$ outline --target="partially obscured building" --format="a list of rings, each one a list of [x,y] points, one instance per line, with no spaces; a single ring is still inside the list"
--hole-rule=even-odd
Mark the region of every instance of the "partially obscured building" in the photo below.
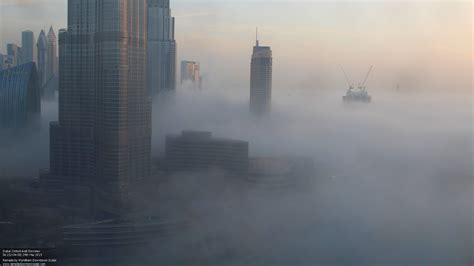
[[[32,31],[28,30],[22,32],[22,62],[25,63],[34,62],[34,35]]]
[[[22,62],[22,52],[21,47],[15,44],[7,44],[7,53],[12,59],[13,66],[17,66],[21,64]]]
[[[1,54],[0,55],[0,71],[3,70],[7,69],[11,67],[13,67],[13,57],[9,55]]]
[[[0,71],[0,128],[22,128],[30,125],[34,125],[38,122],[41,111],[40,90],[38,82],[36,68],[34,63],[30,62],[19,66]]]
[[[166,91],[171,91],[176,89],[176,43],[174,34],[175,28],[175,18],[171,16],[170,1],[168,0],[148,0],[147,6],[148,18],[147,66],[147,83],[149,94],[154,95]]]
[[[247,180],[260,186],[268,188],[277,188],[302,187],[310,185],[313,181],[315,177],[315,168],[313,159],[306,157],[297,157],[286,156],[282,157],[265,157],[251,158],[249,161],[249,173],[247,177]]]
[[[38,41],[38,47],[42,46],[41,47],[42,51],[41,60],[43,61],[37,63],[41,64],[42,84],[42,91],[44,99],[50,99],[50,100],[55,98],[55,94],[58,89],[58,70],[57,41],[56,34],[51,26],[47,36],[44,35],[43,30],[42,33],[41,40]],[[40,56],[38,54],[38,59]]]
[[[200,85],[201,78],[200,73],[200,66],[199,62],[189,61],[184,60],[182,61],[181,62],[181,74],[180,79],[181,83],[188,82],[186,81],[190,82],[195,85]]]
[[[271,108],[272,84],[272,49],[268,46],[260,46],[257,37],[256,44],[253,48],[253,52],[251,60],[250,87],[250,111],[254,114],[261,115],[270,112]]]
[[[183,131],[181,135],[168,135],[166,139],[165,162],[167,170],[172,171],[176,171],[207,170],[215,168],[228,171],[232,173],[245,174],[248,170],[248,164],[249,144],[245,141],[217,138],[213,138],[211,132],[189,131]]]
[[[57,37],[51,25],[47,37],[47,52],[46,69],[46,73],[47,79],[58,75],[58,70],[57,41]]]
[[[187,231],[187,224],[183,221],[164,221],[151,217],[140,219],[111,219],[97,222],[66,226],[62,230],[63,238],[62,245],[59,249],[61,255],[64,259],[60,265],[96,265],[107,266],[112,265],[116,266],[129,265],[157,265],[156,262],[161,254],[156,254],[159,245],[166,241],[167,244],[170,238]]]
[[[44,83],[45,83],[47,79],[46,74],[47,57],[48,42],[44,31],[42,29],[38,37],[37,44],[37,60],[36,60],[39,79],[39,82],[42,87]]]
[[[59,78],[59,121],[50,124],[50,174],[44,177],[91,184],[95,189],[113,190],[119,200],[130,184],[135,182],[149,175],[151,146],[151,103],[146,89],[146,47],[147,43],[146,18],[147,0],[114,0],[100,1],[100,5],[93,1],[80,1],[68,0],[68,27],[59,34],[60,73]]]

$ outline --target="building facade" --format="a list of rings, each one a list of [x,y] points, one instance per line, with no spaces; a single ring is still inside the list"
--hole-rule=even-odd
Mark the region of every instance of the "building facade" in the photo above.
[[[250,109],[251,113],[258,115],[269,113],[271,109],[272,85],[272,49],[268,46],[260,46],[257,38],[256,44],[253,48],[253,52],[251,60],[250,87]]]
[[[68,29],[59,31],[59,121],[51,123],[50,130],[51,156],[50,177],[102,185],[94,187],[110,187],[122,189],[132,182],[149,174],[151,142],[151,106],[146,87],[146,51],[147,39],[146,0],[104,0],[100,2],[79,0],[68,0]]]
[[[248,142],[228,139],[213,138],[211,132],[187,131],[183,131],[181,135],[168,135],[166,138],[165,163],[168,171],[192,171],[207,170],[215,168],[227,171],[231,173],[240,174],[245,174],[248,170],[248,159],[249,147]]]
[[[34,35],[32,31],[28,30],[22,32],[22,62],[25,63],[34,62]]]
[[[195,85],[199,85],[201,81],[200,69],[200,65],[199,62],[189,61],[185,60],[181,61],[181,71],[180,80],[181,84],[187,81],[188,81]]]
[[[51,99],[55,97],[55,93],[58,89],[58,66],[57,37],[51,25],[48,33],[46,37],[47,39],[46,59],[45,72],[43,84],[43,89],[45,99]]]
[[[22,62],[22,48],[15,44],[7,44],[7,54],[11,57],[13,66],[17,66],[21,64]]]
[[[24,128],[25,126],[34,125],[38,122],[41,113],[40,90],[37,78],[35,63],[31,62],[19,66],[0,71],[0,129],[11,128]]]
[[[47,79],[58,75],[58,66],[57,45],[57,37],[51,25],[47,36],[47,52],[46,69],[46,73]]]
[[[42,29],[38,37],[37,44],[37,60],[36,60],[39,79],[40,85],[43,86],[47,79],[46,76],[47,55],[48,43],[45,33]]]
[[[175,28],[175,18],[171,16],[170,1],[168,0],[148,0],[148,5],[147,9],[148,13],[148,68],[147,66],[148,90],[152,96],[164,91],[172,91],[176,89],[176,43],[174,34]]]

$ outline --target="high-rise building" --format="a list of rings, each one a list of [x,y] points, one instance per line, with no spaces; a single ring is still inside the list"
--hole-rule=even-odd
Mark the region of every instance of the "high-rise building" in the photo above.
[[[200,66],[199,62],[190,61],[186,61],[185,60],[181,61],[181,71],[180,80],[181,84],[189,80],[192,84],[196,85],[200,85],[201,78],[200,73]]]
[[[168,0],[148,0],[148,52],[147,56],[148,60],[148,66],[147,70],[148,74],[148,89],[151,95],[154,95],[164,91],[176,90],[176,43],[174,34],[175,26],[175,19],[171,16],[170,1]]]
[[[37,44],[37,69],[39,78],[39,82],[41,86],[41,88],[46,81],[47,81],[46,74],[47,57],[48,42],[44,31],[42,29],[38,37]]]
[[[51,25],[47,37],[47,51],[46,70],[46,74],[47,80],[48,80],[55,76],[58,76],[58,64],[57,59],[58,61],[57,52],[57,40],[56,35]]]
[[[146,0],[104,0],[100,1],[68,0],[68,29],[59,32],[59,121],[51,124],[50,129],[51,157],[50,178],[98,184],[94,188],[124,189],[129,184],[149,174],[151,143],[151,102],[146,89],[146,67],[147,25]]]
[[[34,35],[32,31],[28,30],[22,32],[22,55],[23,63],[35,62],[34,61]]]
[[[272,49],[268,46],[260,46],[257,35],[256,44],[253,48],[253,52],[251,60],[250,87],[250,111],[254,114],[261,115],[270,112],[271,108],[272,82]]]
[[[13,62],[13,66],[17,66],[21,64],[22,62],[22,52],[21,47],[15,44],[7,44],[7,53],[10,57],[11,56]]]
[[[166,145],[165,158],[167,171],[184,171],[209,170],[215,168],[235,174],[245,174],[248,170],[249,143],[245,141],[217,138],[213,138],[211,132],[189,131],[183,131],[181,135],[168,135],[166,138]]]
[[[35,63],[32,62],[24,64],[1,71],[0,72],[0,128],[22,128],[29,125],[33,125],[39,121],[39,116],[41,112],[40,89],[37,78]]]

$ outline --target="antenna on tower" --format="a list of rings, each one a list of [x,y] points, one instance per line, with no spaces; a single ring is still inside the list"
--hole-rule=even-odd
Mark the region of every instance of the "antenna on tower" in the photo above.
[[[258,27],[256,27],[256,46],[258,47],[259,46],[258,33]]]

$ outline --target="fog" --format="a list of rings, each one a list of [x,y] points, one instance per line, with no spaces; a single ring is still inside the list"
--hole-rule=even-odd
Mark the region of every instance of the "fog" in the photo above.
[[[58,113],[58,106],[57,102],[49,101],[42,101],[41,105],[41,117],[39,123],[29,128],[14,130],[0,130],[0,178],[5,177],[30,176],[38,176],[39,169],[45,169],[49,168],[49,123],[52,121],[57,121]]]
[[[368,87],[374,102],[366,105],[343,105],[341,97],[345,92],[344,81],[341,86],[333,89],[319,89],[317,84],[310,88],[274,90],[271,115],[259,118],[253,117],[248,113],[248,88],[205,87],[202,91],[179,87],[176,94],[155,98],[153,105],[153,158],[163,156],[165,135],[187,129],[212,131],[215,136],[250,141],[250,157],[269,156],[307,156],[315,161],[315,170],[310,183],[303,189],[268,189],[240,179],[230,178],[220,173],[183,173],[169,177],[156,188],[158,200],[150,203],[149,208],[157,210],[161,219],[184,219],[189,225],[188,230],[177,233],[174,237],[161,239],[157,245],[159,249],[157,260],[173,263],[229,264],[242,265],[389,264],[472,265],[472,201],[473,197],[472,116],[471,94],[436,92],[430,94],[413,91],[379,89],[378,83]],[[0,152],[2,176],[36,176],[39,168],[47,168],[49,163],[48,122],[57,119],[57,103],[42,102],[42,125],[39,131],[17,133],[5,132]]]
[[[157,260],[172,263],[195,263],[205,265],[243,265],[391,264],[472,265],[472,201],[473,197],[472,116],[471,94],[437,92],[430,94],[413,91],[378,89],[376,85],[368,87],[374,102],[366,105],[343,105],[341,97],[346,91],[343,80],[335,89],[319,89],[316,83],[312,88],[274,89],[271,115],[259,118],[253,117],[248,112],[248,88],[205,87],[202,91],[179,87],[176,94],[155,98],[153,105],[153,159],[163,155],[165,135],[188,129],[212,131],[215,136],[250,141],[250,157],[287,156],[306,156],[314,159],[315,167],[310,184],[301,184],[306,188],[270,189],[239,179],[227,177],[221,173],[184,173],[171,176],[161,183],[155,192],[158,199],[149,203],[149,209],[155,209],[163,220],[187,220],[188,229],[177,233],[172,237],[160,239],[157,244]],[[47,168],[49,163],[48,122],[57,119],[57,103],[43,102],[42,125],[39,132],[4,133],[0,156],[2,163],[2,176],[36,176],[39,168]]]
[[[178,252],[180,259],[193,261],[198,257],[203,264],[274,265],[353,264],[468,265],[472,263],[472,162],[472,116],[470,95],[443,92],[423,93],[372,89],[373,103],[368,105],[344,106],[340,96],[345,92],[343,86],[338,90],[329,91],[316,89],[274,90],[272,114],[264,119],[249,116],[246,88],[230,90],[238,93],[229,94],[227,89],[181,90],[165,104],[155,101],[153,134],[155,155],[163,154],[164,134],[177,133],[184,129],[210,130],[217,136],[250,141],[250,154],[254,157],[262,156],[301,155],[313,158],[316,166],[312,185],[303,190],[270,190],[238,182],[215,173],[184,174],[173,177],[160,188],[162,206],[172,207],[179,202],[176,212],[188,219],[193,219],[190,231],[182,235],[182,242],[174,243],[177,239],[169,240],[164,246]],[[177,257],[163,255],[164,260],[176,261]]]

